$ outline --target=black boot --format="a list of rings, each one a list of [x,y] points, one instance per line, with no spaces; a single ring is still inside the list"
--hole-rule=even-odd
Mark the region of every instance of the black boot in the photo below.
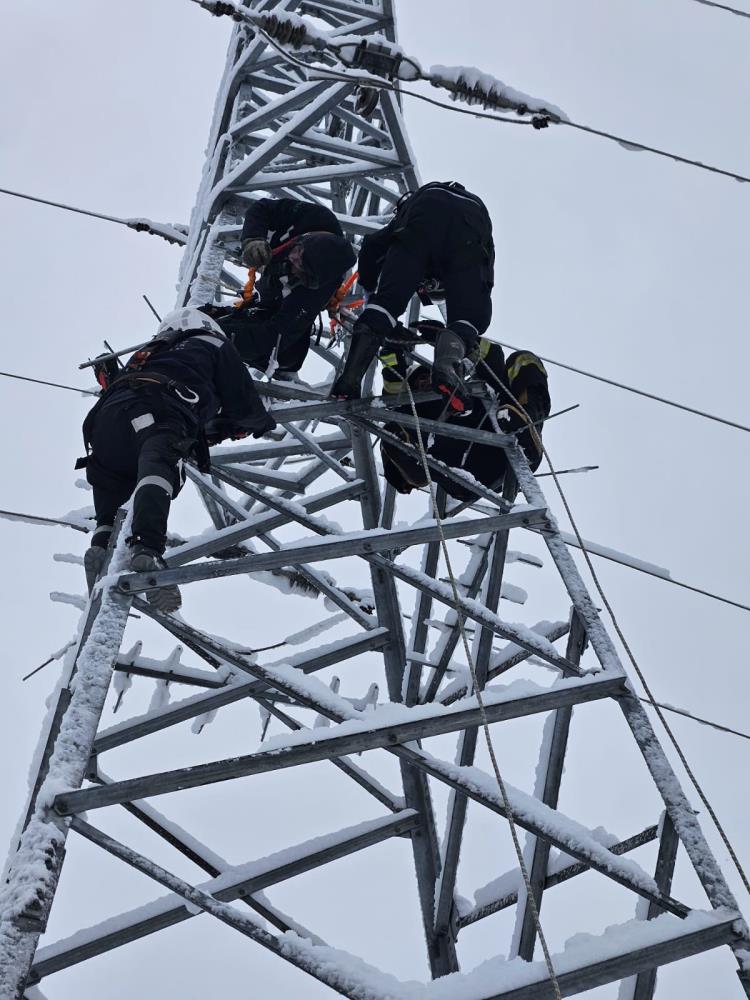
[[[471,397],[465,390],[461,363],[466,355],[466,344],[450,327],[440,331],[436,344],[432,376],[432,385],[434,390],[447,398],[449,410],[455,415],[465,416],[472,411]]]
[[[331,393],[331,397],[344,400],[359,399],[361,395],[361,383],[371,363],[378,353],[381,346],[381,337],[372,331],[369,326],[359,322],[353,327],[351,343],[343,371],[334,384]]]
[[[136,573],[145,573],[162,570],[167,568],[166,564],[160,554],[154,550],[137,543],[133,547],[130,559],[130,569]],[[166,614],[176,612],[181,606],[181,595],[177,586],[170,585],[146,591],[146,600],[157,610]]]

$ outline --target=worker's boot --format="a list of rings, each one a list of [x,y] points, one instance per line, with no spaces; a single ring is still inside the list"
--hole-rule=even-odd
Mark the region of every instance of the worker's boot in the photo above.
[[[361,395],[361,387],[362,381],[371,363],[378,353],[382,342],[381,336],[377,334],[365,323],[360,320],[354,325],[350,347],[343,370],[335,382],[331,391],[332,398],[344,400],[359,399]]]
[[[436,342],[432,378],[432,386],[435,391],[446,397],[449,410],[453,415],[464,416],[472,411],[471,397],[465,390],[462,362],[466,355],[466,344],[450,327],[440,331]]]
[[[130,560],[130,569],[135,573],[146,573],[163,570],[168,567],[159,553],[142,545],[135,545]],[[172,585],[147,590],[146,599],[155,609],[163,613],[173,613],[181,607],[181,595],[179,590],[176,586]]]
[[[88,592],[90,596],[92,591],[103,566],[106,554],[106,549],[100,545],[95,545],[88,548],[84,555],[84,567]]]

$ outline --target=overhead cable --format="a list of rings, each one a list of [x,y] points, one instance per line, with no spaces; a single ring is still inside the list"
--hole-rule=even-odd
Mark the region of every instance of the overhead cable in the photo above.
[[[9,189],[0,188],[0,193],[52,207],[125,226],[136,231],[158,236],[170,243],[180,245],[184,244],[186,237],[177,227],[165,224],[154,223],[144,218],[123,218],[89,210]]]
[[[746,432],[750,432],[750,426],[745,425],[699,409],[662,397],[658,395],[576,367],[550,358],[539,355],[540,359],[544,362],[575,373],[672,407]],[[514,351],[519,349],[505,342],[494,341],[502,346]]]
[[[703,5],[722,10],[741,17],[750,19],[750,12],[743,10],[721,3],[715,2],[715,0],[695,0],[693,1]]]
[[[333,79],[345,79],[364,87],[392,90],[435,103],[440,103],[401,87],[401,81],[422,81],[451,92],[453,99],[501,110],[515,112],[523,122],[540,130],[551,125],[562,125],[612,141],[626,149],[646,152],[744,183],[750,183],[749,176],[571,120],[562,113],[533,98],[518,94],[488,74],[481,74],[481,81],[467,79],[466,75],[440,71],[439,66],[425,73],[417,61],[379,39],[375,41],[362,38],[359,43],[339,42],[299,18],[293,19],[280,14],[257,13],[235,3],[218,0],[192,0],[216,16],[226,15],[239,22],[244,22],[260,34],[287,59],[309,72],[318,68],[292,55],[285,46],[311,49],[331,54],[346,67],[363,68],[367,75],[322,71]],[[441,104],[454,111],[507,122],[516,120]],[[735,13],[742,13],[732,8],[726,8]]]

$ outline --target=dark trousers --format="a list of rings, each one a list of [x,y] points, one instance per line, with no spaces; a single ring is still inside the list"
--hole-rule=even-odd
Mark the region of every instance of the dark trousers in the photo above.
[[[474,348],[479,338],[489,327],[492,313],[491,292],[493,281],[490,222],[485,210],[472,201],[438,189],[428,190],[414,196],[403,223],[386,255],[376,290],[368,299],[368,307],[376,306],[387,311],[394,320],[401,316],[422,280],[427,276],[441,279],[444,288],[448,324],[465,343],[468,352]],[[388,326],[377,325],[376,310],[370,310],[366,319],[376,332],[387,332]]]
[[[172,498],[178,494],[183,484],[182,465],[196,443],[197,423],[189,412],[160,389],[131,390],[118,391],[96,414],[90,436],[92,453],[87,466],[87,479],[92,486],[97,525],[91,544],[106,547],[117,510],[134,494],[131,541],[141,544],[161,554],[165,548],[168,515]]]
[[[336,281],[327,283],[315,289],[297,283],[284,298],[271,282],[266,288],[260,284],[261,308],[253,310],[239,310],[235,315],[219,321],[225,332],[233,338],[234,344],[245,363],[260,370],[265,370],[278,344],[277,360],[279,368],[295,372],[301,369],[309,350],[313,326],[318,315],[327,305],[340,283]]]
[[[438,435],[433,438],[428,450],[429,456],[442,462],[451,469],[468,473],[485,486],[500,492],[508,466],[503,448]],[[384,442],[381,447],[385,477],[399,492],[408,493],[414,488],[427,485],[427,481],[421,461]],[[529,387],[524,408],[541,435],[541,422],[549,415],[550,405],[546,385]],[[431,478],[443,487],[450,496],[461,501],[474,499],[476,494],[453,480],[437,469],[431,469]],[[535,438],[527,428],[517,436],[533,472],[539,467],[542,456]],[[461,419],[461,426],[491,432],[494,427],[483,406],[477,406],[468,416]],[[527,426],[522,416],[511,412],[502,429],[509,433]],[[416,432],[388,424],[388,429],[396,433],[406,442],[416,447]],[[434,402],[417,406],[419,416],[431,419],[437,418]]]

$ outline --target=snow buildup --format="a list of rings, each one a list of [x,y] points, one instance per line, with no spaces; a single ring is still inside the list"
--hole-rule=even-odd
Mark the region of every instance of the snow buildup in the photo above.
[[[113,680],[113,689],[117,697],[113,712],[118,710],[121,706],[125,695],[132,686],[133,682],[132,675],[124,671],[116,671]]]
[[[55,603],[70,605],[80,611],[84,611],[88,603],[87,599],[81,595],[70,594],[63,592],[54,591],[49,594],[50,600]]]
[[[588,828],[545,805],[533,796],[506,784],[507,792],[515,818],[519,823],[530,822],[559,842],[584,853],[608,871],[624,878],[642,889],[657,894],[658,888],[654,880],[633,860],[615,855],[599,843]],[[460,781],[483,797],[501,807],[503,803],[496,779],[473,766],[460,766],[436,759],[422,750],[422,756],[437,770],[449,778]]]
[[[166,707],[169,703],[170,696],[168,680],[161,680],[156,680],[149,707],[149,711],[157,711]]]
[[[64,563],[82,566],[84,563],[83,557],[79,555],[71,553],[53,553],[53,561],[60,563]]]
[[[0,995],[12,995],[18,961],[35,943],[32,936],[19,929],[18,920],[25,912],[32,913],[45,906],[53,893],[58,871],[59,848],[67,834],[67,822],[47,808],[56,794],[63,790],[80,787],[89,763],[88,754],[108,691],[113,666],[127,620],[129,602],[114,590],[107,589],[104,594],[101,607],[77,656],[66,660],[66,681],[69,688],[73,668],[81,682],[76,685],[50,758],[46,777],[41,786],[31,818],[22,834],[16,851],[11,851],[8,879],[0,891]],[[125,539],[130,526],[126,522],[113,558],[114,569],[124,568],[126,556]],[[49,722],[43,729],[35,760],[37,767],[44,751],[49,731]],[[81,636],[86,620],[84,616],[79,627]]]
[[[348,620],[349,616],[346,613],[342,612],[323,619],[317,623],[286,638],[286,645],[300,645],[319,635],[344,621]]]

